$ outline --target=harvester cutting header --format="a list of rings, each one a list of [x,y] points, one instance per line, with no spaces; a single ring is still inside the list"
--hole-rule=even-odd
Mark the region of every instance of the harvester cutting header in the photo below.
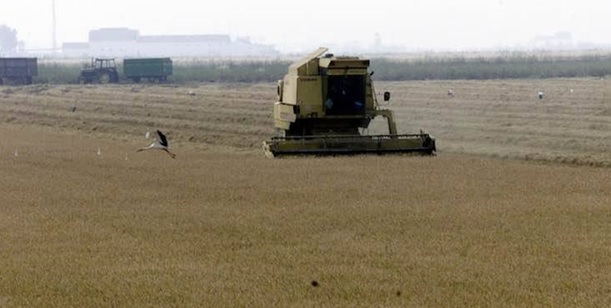
[[[370,61],[356,57],[336,57],[331,54],[325,54],[328,48],[321,48],[289,66],[288,73],[278,84],[278,100],[274,105],[274,122],[279,134],[263,144],[267,156],[311,154],[319,155],[330,154],[362,154],[373,153],[377,154],[414,152],[426,154],[434,154],[436,150],[434,137],[422,132],[415,134],[398,134],[392,111],[379,106],[368,69]],[[381,116],[387,119],[389,133],[385,135],[369,135],[361,134],[376,116]],[[384,92],[384,101],[390,100],[390,92]]]

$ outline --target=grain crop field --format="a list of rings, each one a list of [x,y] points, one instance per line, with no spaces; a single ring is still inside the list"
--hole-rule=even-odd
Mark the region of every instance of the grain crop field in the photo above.
[[[422,128],[438,138],[439,156],[372,156],[266,159],[260,148],[261,142],[273,134],[271,109],[276,94],[274,84],[227,84],[90,86],[42,85],[0,88],[0,307],[448,307],[467,306],[504,307],[602,307],[611,302],[611,153],[611,84],[599,79],[389,82],[376,84],[376,91],[390,90],[400,132],[412,132]],[[173,159],[162,152],[134,152],[149,142],[144,133],[158,128],[165,132],[177,157]],[[542,101],[535,96],[540,89],[546,93]],[[446,94],[451,87],[456,97]]]

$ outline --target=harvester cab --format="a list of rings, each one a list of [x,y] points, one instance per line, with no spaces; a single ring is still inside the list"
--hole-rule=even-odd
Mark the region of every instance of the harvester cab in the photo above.
[[[278,81],[277,101],[274,105],[274,123],[279,135],[263,143],[265,154],[269,157],[288,155],[313,154],[317,155],[332,154],[360,154],[373,153],[377,154],[414,152],[428,154],[436,153],[435,139],[428,134],[422,132],[415,134],[397,134],[397,129],[392,110],[380,108],[368,68],[371,61],[355,57],[337,57],[331,54],[325,54],[329,49],[322,47],[289,66],[288,73],[283,80]],[[384,117],[388,124],[388,135],[365,135],[360,133],[368,128],[371,121],[378,116]],[[390,92],[385,92],[383,97],[386,102],[390,99]]]

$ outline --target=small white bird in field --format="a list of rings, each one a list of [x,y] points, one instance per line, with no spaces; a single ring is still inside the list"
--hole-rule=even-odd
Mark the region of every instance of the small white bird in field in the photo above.
[[[146,150],[151,150],[155,149],[158,150],[162,150],[169,154],[174,159],[176,155],[169,150],[169,145],[167,141],[166,137],[161,131],[157,130],[156,130],[155,134],[156,140],[147,147],[142,148],[136,151],[138,152]]]
[[[544,95],[544,92],[543,91],[539,91],[538,94],[539,99],[543,99]]]

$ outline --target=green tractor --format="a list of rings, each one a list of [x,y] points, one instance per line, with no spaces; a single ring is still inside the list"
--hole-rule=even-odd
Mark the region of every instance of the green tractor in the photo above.
[[[115,59],[107,58],[96,58],[92,59],[90,67],[83,68],[78,79],[79,84],[94,83],[106,84],[109,83],[115,83],[119,82],[119,76],[118,72],[116,68]]]

